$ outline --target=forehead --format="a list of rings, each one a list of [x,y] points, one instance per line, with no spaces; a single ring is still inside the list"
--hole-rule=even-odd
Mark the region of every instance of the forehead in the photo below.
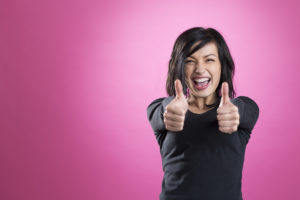
[[[210,42],[208,43],[201,48],[194,52],[192,55],[197,55],[204,56],[208,54],[216,54],[214,55],[218,56],[218,52],[217,45],[216,46],[215,42]],[[199,44],[200,44],[201,41],[200,41],[196,42],[196,43],[192,45],[191,50]]]

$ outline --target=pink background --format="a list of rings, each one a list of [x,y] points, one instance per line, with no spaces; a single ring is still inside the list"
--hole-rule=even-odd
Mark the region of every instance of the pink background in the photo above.
[[[243,175],[242,192],[245,200],[266,200],[299,199],[300,163],[299,83],[300,5],[297,0],[265,1],[177,1],[171,0],[153,1],[41,0],[2,0],[0,4],[0,138],[0,199],[11,200],[79,200],[118,199],[129,200],[136,199],[149,200],[158,199],[163,175],[158,145],[146,116],[146,108],[152,100],[166,95],[164,87],[166,78],[167,66],[176,37],[185,30],[194,26],[213,27],[220,31],[226,39],[236,64],[235,83],[238,95],[246,95],[255,100],[260,108],[260,116],[247,147]]]

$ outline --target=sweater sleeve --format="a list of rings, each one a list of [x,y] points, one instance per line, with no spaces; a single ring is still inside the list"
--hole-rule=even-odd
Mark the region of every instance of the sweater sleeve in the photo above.
[[[162,144],[167,132],[167,131],[165,128],[165,126],[163,118],[163,114],[165,111],[166,107],[174,97],[163,97],[165,98],[160,98],[153,101],[150,104],[147,108],[147,117],[150,123],[156,137],[156,139],[160,147],[161,148],[162,148]]]
[[[232,100],[232,103],[236,105],[238,108],[239,109],[240,121],[239,127],[242,128],[246,129],[251,132],[258,119],[259,113],[259,108],[257,104],[253,100],[248,97],[244,96],[240,96]]]
[[[251,133],[258,119],[259,113],[259,108],[257,104],[251,99],[249,97],[241,96],[231,100],[233,104],[234,104],[238,107],[239,111],[240,119],[240,123],[238,128],[239,130],[239,137],[243,145],[246,145],[249,141]]]
[[[163,119],[163,114],[165,111],[166,106],[167,106],[174,97],[164,97],[155,100],[151,102],[149,106],[147,108],[147,117],[150,123],[155,134],[159,133],[165,130],[165,127]]]

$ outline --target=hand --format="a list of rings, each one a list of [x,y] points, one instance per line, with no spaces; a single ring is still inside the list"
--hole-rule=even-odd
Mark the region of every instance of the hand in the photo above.
[[[163,114],[164,118],[164,121],[166,129],[172,131],[179,131],[183,130],[185,115],[187,111],[188,107],[188,103],[186,98],[183,93],[182,85],[180,80],[176,79],[175,84],[175,88],[176,96],[166,107],[165,113]]]
[[[228,83],[227,82],[223,82],[221,90],[222,98],[221,96],[221,101],[218,109],[217,110],[217,116],[219,128],[219,130],[225,133],[231,134],[236,131],[237,131],[239,123],[240,123],[240,118],[238,110],[238,107],[233,104],[230,100],[229,95]]]

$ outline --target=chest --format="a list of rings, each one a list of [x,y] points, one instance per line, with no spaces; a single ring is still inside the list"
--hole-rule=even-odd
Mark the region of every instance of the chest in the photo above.
[[[199,115],[187,114],[183,130],[179,132],[168,132],[164,141],[162,150],[164,154],[175,153],[179,154],[185,152],[204,152],[217,153],[230,152],[234,151],[238,154],[243,153],[244,149],[242,145],[238,136],[239,130],[231,134],[224,133],[219,131],[218,123],[215,111],[210,113],[206,115]]]

